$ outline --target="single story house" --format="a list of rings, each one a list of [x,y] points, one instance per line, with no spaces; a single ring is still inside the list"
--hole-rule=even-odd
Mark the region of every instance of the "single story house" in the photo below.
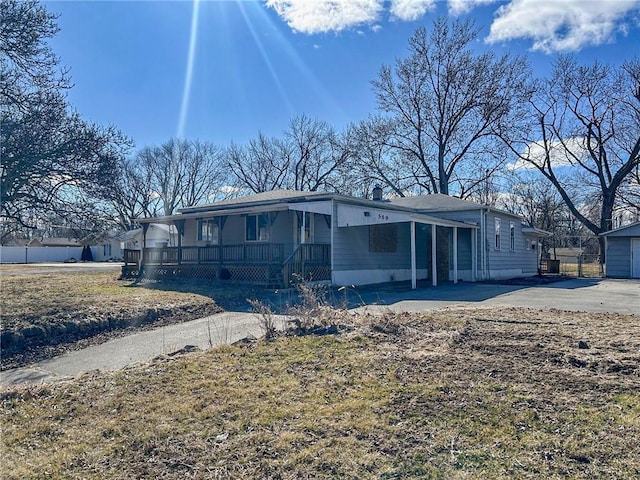
[[[632,224],[620,227],[600,234],[605,240],[605,260],[606,276],[613,278],[640,278],[640,221]]]
[[[443,281],[471,281],[509,278],[536,275],[539,264],[539,240],[548,233],[522,224],[522,217],[500,210],[441,194],[382,200],[381,189],[376,188],[372,200],[331,193],[279,190],[182,209],[175,215],[140,220],[143,232],[142,248],[125,250],[124,276],[143,275],[149,277],[164,275],[188,276],[273,286],[286,286],[297,277],[313,281],[324,281],[336,286],[369,284],[411,280],[414,289],[418,280],[427,280],[434,286]],[[175,245],[149,246],[145,239],[153,225],[175,226],[177,234]]]

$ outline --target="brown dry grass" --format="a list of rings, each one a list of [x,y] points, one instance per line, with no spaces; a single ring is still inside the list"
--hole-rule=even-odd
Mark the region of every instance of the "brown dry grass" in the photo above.
[[[132,312],[141,311],[150,308],[170,308],[177,305],[210,303],[211,299],[201,294],[150,288],[144,286],[134,287],[132,281],[118,281],[119,272],[99,272],[40,273],[36,275],[14,275],[2,277],[2,306],[3,328],[11,328],[18,323],[40,318],[59,315],[70,316],[81,313],[89,316],[97,311],[118,312],[124,310]]]
[[[171,360],[160,359],[148,365],[110,374],[96,374],[63,384],[6,390],[2,398],[2,474],[4,478],[282,478],[636,478],[640,477],[640,325],[634,316],[491,308],[482,309],[451,309],[423,314],[391,314],[343,319],[356,327],[350,333],[336,336],[280,338],[274,341],[224,347]],[[579,349],[579,341],[587,342],[588,349]]]
[[[139,328],[145,324],[159,325],[190,320],[221,311],[220,304],[237,302],[238,291],[227,288],[215,287],[204,282],[148,283],[137,285],[131,280],[118,280],[119,271],[52,271],[36,266],[3,266],[0,270],[1,301],[2,369],[59,354],[78,340],[103,341],[125,329]]]

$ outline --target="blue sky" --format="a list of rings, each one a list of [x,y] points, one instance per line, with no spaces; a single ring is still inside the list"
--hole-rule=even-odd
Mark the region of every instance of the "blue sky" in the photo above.
[[[51,43],[54,51],[70,69],[75,86],[68,94],[69,101],[85,119],[104,125],[113,124],[135,141],[136,148],[158,144],[180,134],[186,138],[210,141],[226,147],[231,141],[242,144],[259,132],[279,136],[293,116],[303,114],[326,121],[340,129],[375,112],[375,98],[369,84],[382,66],[407,53],[407,40],[417,26],[429,26],[435,17],[443,15],[473,18],[483,29],[477,49],[528,55],[535,75],[545,75],[559,52],[573,52],[582,63],[596,60],[617,64],[640,54],[640,0],[515,0],[505,1],[483,0],[275,0],[261,1],[209,0],[181,1],[45,1],[46,8],[61,15],[58,21],[61,30]],[[192,53],[191,82],[186,82],[190,49]],[[196,32],[192,32],[194,4],[197,12]]]

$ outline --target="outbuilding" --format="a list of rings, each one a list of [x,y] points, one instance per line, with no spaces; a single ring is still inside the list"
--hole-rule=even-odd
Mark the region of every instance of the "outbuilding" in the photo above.
[[[640,278],[640,222],[636,222],[601,234],[600,235],[605,238],[605,252],[606,276],[612,278]]]

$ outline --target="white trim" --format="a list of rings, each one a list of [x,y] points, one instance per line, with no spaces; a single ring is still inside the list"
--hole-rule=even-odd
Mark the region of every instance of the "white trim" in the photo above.
[[[332,215],[332,206],[333,200],[329,201],[322,201],[303,203],[297,203],[288,205],[289,210],[301,211],[305,212],[316,213],[326,215]]]
[[[457,221],[434,217],[428,215],[371,207],[356,205],[350,205],[338,203],[336,215],[337,221],[337,226],[341,228],[348,227],[379,224],[400,223],[407,223],[413,221],[420,223],[451,227],[457,226],[461,228],[477,229],[477,225]]]
[[[511,221],[509,223],[509,243],[510,251],[515,252],[516,250],[516,233],[515,222]]]

